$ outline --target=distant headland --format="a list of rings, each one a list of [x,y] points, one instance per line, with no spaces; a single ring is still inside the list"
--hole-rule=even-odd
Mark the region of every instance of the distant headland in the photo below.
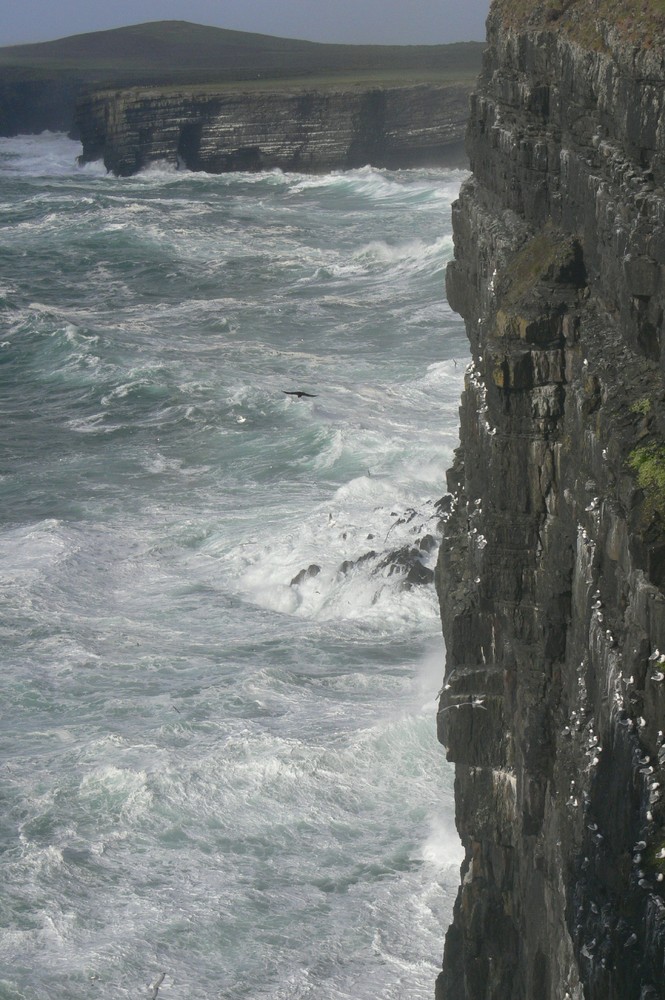
[[[161,21],[69,37],[50,42],[0,48],[0,136],[61,130],[83,140],[83,160],[104,159],[109,170],[129,175],[155,159],[164,159],[197,170],[254,169],[273,166],[307,170],[328,169],[372,163],[380,167],[464,163],[463,140],[469,96],[480,68],[484,43],[473,42],[426,46],[347,45],[318,43],[214,28],[181,21]]]

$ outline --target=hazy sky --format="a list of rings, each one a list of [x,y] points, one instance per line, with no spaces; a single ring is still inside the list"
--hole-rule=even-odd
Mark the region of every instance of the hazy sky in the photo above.
[[[49,40],[69,35],[155,20],[176,19],[240,30],[318,41],[388,44],[440,43],[469,40],[484,40],[484,25],[490,0],[331,0],[327,3],[322,0],[116,0],[99,3],[89,0],[0,0],[0,45]]]

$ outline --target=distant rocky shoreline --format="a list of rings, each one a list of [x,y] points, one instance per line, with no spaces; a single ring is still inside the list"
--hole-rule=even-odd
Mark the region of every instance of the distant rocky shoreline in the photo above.
[[[83,144],[82,163],[102,160],[109,171],[127,177],[158,161],[192,170],[223,173],[228,171],[274,169],[315,173],[370,165],[394,169],[427,166],[465,166],[464,137],[471,86],[462,83],[390,87],[363,86],[283,91],[221,91],[217,89],[182,90],[138,89],[93,94],[79,101],[76,116],[77,131]]]
[[[425,45],[339,45],[241,32],[182,21],[157,21],[26,45],[0,47],[0,136],[61,130],[84,142],[83,162],[102,158],[112,172],[126,176],[159,159],[191,169],[217,172],[278,167],[287,170],[323,171],[369,164],[395,167],[464,162],[463,137],[471,90],[480,66],[484,42]]]

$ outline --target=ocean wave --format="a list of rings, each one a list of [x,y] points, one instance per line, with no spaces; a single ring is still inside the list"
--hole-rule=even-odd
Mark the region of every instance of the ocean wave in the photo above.
[[[433,734],[443,655],[432,571],[436,557],[439,499],[455,446],[465,347],[462,325],[441,301],[443,267],[450,254],[449,204],[460,178],[447,171],[360,171],[320,177],[280,174],[211,176],[159,170],[122,180],[72,163],[77,144],[47,136],[2,140],[4,333],[0,358],[6,433],[0,462],[3,668],[0,674],[6,797],[0,827],[5,866],[0,898],[11,932],[0,939],[1,992],[71,1000],[101,989],[115,997],[136,996],[165,972],[164,995],[251,997],[259,980],[267,998],[426,996],[457,879],[458,848],[440,814],[450,812],[451,773]]]

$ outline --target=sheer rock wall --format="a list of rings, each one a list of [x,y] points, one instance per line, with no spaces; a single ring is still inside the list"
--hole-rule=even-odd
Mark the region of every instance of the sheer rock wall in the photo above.
[[[131,175],[156,160],[214,173],[236,170],[279,169],[318,172],[370,165],[390,168],[465,164],[463,143],[471,86],[463,85],[425,85],[369,89],[362,87],[299,92],[267,91],[230,92],[216,91],[125,90],[114,93],[97,93],[80,101],[77,111],[77,123],[83,146],[82,162],[103,159],[107,169],[121,176]]]
[[[455,763],[457,824],[466,852],[453,922],[448,932],[436,996],[450,1000],[654,1000],[665,996],[665,411],[663,310],[665,306],[665,61],[663,45],[637,45],[615,27],[599,24],[593,45],[557,28],[556,20],[511,26],[495,2],[488,21],[489,48],[471,108],[467,145],[473,173],[454,208],[455,259],[447,271],[448,301],[465,318],[472,354],[460,410],[460,447],[448,478],[452,500],[436,573],[447,652],[446,678],[437,716],[440,739]]]

